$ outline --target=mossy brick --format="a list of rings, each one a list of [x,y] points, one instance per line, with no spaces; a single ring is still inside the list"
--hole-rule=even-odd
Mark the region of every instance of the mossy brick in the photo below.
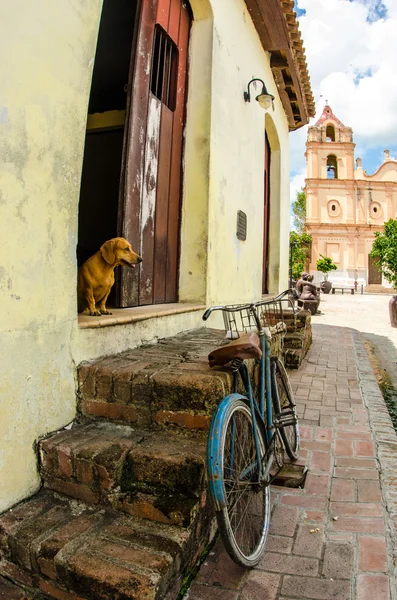
[[[52,579],[57,579],[56,565],[54,559],[58,552],[71,541],[75,539],[95,526],[98,521],[97,514],[86,510],[84,514],[74,517],[70,511],[69,519],[66,523],[62,524],[37,545],[33,561],[35,565],[36,570],[46,576]]]
[[[58,500],[54,499],[49,492],[43,492],[32,497],[29,501],[23,502],[0,516],[0,549],[3,555],[10,556],[10,551],[9,542],[10,536],[14,536],[23,526],[31,520],[40,516],[51,508],[60,504]]]
[[[186,492],[192,495],[199,495],[202,491],[204,475],[205,442],[197,437],[161,435],[157,434],[145,440],[129,452],[126,463],[126,472],[123,482],[124,489],[130,489],[138,484],[144,484],[148,486],[157,486]]]
[[[299,349],[303,348],[304,342],[304,335],[297,333],[292,333],[294,334],[289,334],[285,336],[284,341],[284,348],[289,349]]]
[[[150,423],[151,421],[150,411],[141,410],[138,414],[137,408],[133,405],[127,405],[116,402],[111,403],[104,401],[100,401],[83,398],[79,404],[79,409],[82,416],[91,419],[107,419],[111,421],[130,423]]]
[[[128,449],[118,444],[114,444],[109,447],[105,448],[102,452],[98,453],[93,460],[95,466],[95,470],[98,475],[98,479],[100,487],[104,492],[109,492],[120,484],[123,470],[124,462],[127,455]]]
[[[101,554],[112,559],[138,566],[160,574],[164,574],[172,563],[172,556],[163,552],[157,552],[149,549],[142,546],[138,547],[131,544],[129,545],[116,540],[109,540],[104,536],[100,536],[88,546],[89,552],[95,554]]]
[[[139,547],[153,548],[157,551],[169,553],[174,556],[183,554],[186,546],[190,538],[190,533],[185,529],[156,522],[139,520],[130,517],[126,515],[119,514],[119,516],[104,526],[101,530],[101,534],[112,539],[118,539],[124,542],[131,543]]]
[[[36,539],[48,533],[48,531],[66,519],[67,513],[64,506],[60,505],[56,505],[41,515],[25,523],[18,529],[18,533],[9,540],[9,544],[11,549],[11,555],[12,559],[15,563],[29,571],[32,569],[31,554],[31,545]]]
[[[150,369],[152,362],[148,360],[137,360],[133,361],[129,360],[122,360],[116,367],[113,372],[113,391],[114,401],[128,404],[132,399],[132,380],[142,371]]]
[[[23,589],[11,583],[2,577],[0,575],[0,598],[3,600],[26,600],[27,596]]]
[[[68,588],[81,595],[88,600],[156,600],[156,589],[160,576],[153,572],[139,573],[130,568],[123,566],[110,558],[101,556],[97,554],[90,555],[83,552],[78,552],[70,556],[63,568],[62,577]]]
[[[50,597],[59,600],[87,600],[72,592],[66,590],[59,586],[55,585],[55,583],[51,581],[48,581],[40,577],[39,584],[40,590],[45,594]]]
[[[112,401],[113,397],[113,375],[119,366],[121,367],[124,362],[120,355],[116,355],[100,359],[95,362],[96,390],[95,397],[103,400]]]
[[[152,409],[167,409],[172,410],[185,409],[207,411],[213,411],[218,404],[219,400],[231,392],[231,387],[232,379],[229,373],[218,371],[209,371],[206,375],[199,373],[189,373],[184,371],[170,370],[158,372],[153,376],[154,394],[154,399],[152,403]]]
[[[88,504],[98,504],[100,501],[100,493],[87,485],[80,483],[58,479],[54,477],[45,481],[44,485],[46,489],[52,490],[68,497],[83,501]]]
[[[79,509],[82,511],[80,515],[75,515],[73,505],[71,505],[68,514],[69,518],[66,522],[61,524],[44,539],[41,541],[37,551],[37,556],[52,560],[61,549],[72,540],[94,527],[98,522],[98,516],[97,512],[86,507]]]
[[[90,362],[84,362],[79,365],[77,370],[78,374],[78,393],[91,397],[95,397],[96,387],[95,368],[94,363]]]
[[[0,558],[0,575],[6,578],[15,583],[20,584],[29,588],[34,588],[34,583],[33,579],[31,575],[17,565],[10,561],[4,558]],[[26,600],[26,596],[19,596],[19,600]],[[4,597],[8,600],[8,596]]]
[[[73,458],[79,447],[88,443],[89,439],[93,437],[96,433],[89,429],[79,426],[75,426],[70,429],[64,430],[55,434],[49,438],[39,442],[39,450],[42,458],[41,463],[41,474],[44,479],[51,477],[52,473],[62,477],[68,478],[73,475]]]
[[[138,518],[144,519],[167,524],[188,527],[195,517],[200,507],[198,498],[192,498],[182,494],[178,494],[174,492],[168,492],[163,490],[156,495],[152,495],[143,493],[138,493],[131,495],[127,494],[121,495],[117,502],[116,508]]]
[[[211,420],[211,416],[206,414],[184,411],[174,411],[160,410],[154,413],[153,418],[154,422],[160,425],[174,425],[189,429],[198,430],[209,430]]]
[[[285,367],[291,369],[298,369],[301,363],[302,358],[301,355],[301,351],[293,350],[286,350],[284,357]]]
[[[142,440],[144,434],[133,430],[128,426],[99,423],[80,425],[70,430],[67,438],[63,437],[61,444],[63,451],[67,450],[70,462],[70,469],[67,474],[59,463],[58,468],[44,474],[47,487],[52,487],[55,480],[57,485],[63,479],[74,485],[83,484],[83,489],[90,488],[95,495],[95,503],[97,499],[97,495],[101,488],[107,492],[118,485],[126,454],[131,448]],[[59,451],[59,446],[54,445],[54,452]],[[69,487],[69,493],[76,487]],[[84,494],[86,498],[86,490]]]
[[[131,401],[141,403],[145,400],[149,407],[153,397],[153,378],[156,373],[170,369],[169,363],[155,362],[135,373],[131,383]]]

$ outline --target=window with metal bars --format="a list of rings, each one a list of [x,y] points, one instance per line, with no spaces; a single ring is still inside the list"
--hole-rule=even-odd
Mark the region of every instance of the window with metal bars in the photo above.
[[[171,110],[174,111],[176,106],[177,78],[178,58],[178,50],[176,45],[162,27],[157,24],[155,28],[151,77],[151,90],[154,95]]]

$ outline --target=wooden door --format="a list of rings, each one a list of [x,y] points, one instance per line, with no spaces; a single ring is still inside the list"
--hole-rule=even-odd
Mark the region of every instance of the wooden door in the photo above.
[[[190,9],[184,0],[143,0],[141,8],[134,63],[131,67],[128,135],[125,148],[124,183],[119,214],[119,231],[142,256],[141,266],[133,271],[122,268],[119,298],[119,306],[129,306],[170,302],[176,302],[178,298],[179,233],[181,200],[181,172],[187,75],[188,43],[191,19]]]
[[[269,249],[269,230],[270,208],[270,165],[271,155],[270,146],[267,135],[265,133],[265,149],[264,172],[264,228],[263,251],[263,266],[262,289],[263,294],[268,294],[268,271]]]
[[[368,284],[382,284],[382,275],[377,264],[376,260],[368,256]]]

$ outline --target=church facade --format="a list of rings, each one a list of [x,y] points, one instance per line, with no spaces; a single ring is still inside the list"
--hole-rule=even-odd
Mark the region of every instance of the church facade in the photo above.
[[[323,279],[323,274],[316,271],[316,262],[320,255],[331,257],[338,269],[331,272],[330,279],[337,285],[352,285],[355,281],[370,291],[384,291],[391,286],[382,276],[375,262],[369,257],[376,231],[382,231],[384,222],[397,216],[397,161],[390,158],[389,151],[385,149],[383,162],[371,176],[362,169],[361,159],[357,158],[354,165],[354,153],[353,132],[351,128],[344,125],[334,114],[330,106],[326,105],[321,116],[314,126],[309,126],[306,147],[307,177],[305,186],[306,198],[306,232],[312,236],[312,247],[310,269],[317,283]]]

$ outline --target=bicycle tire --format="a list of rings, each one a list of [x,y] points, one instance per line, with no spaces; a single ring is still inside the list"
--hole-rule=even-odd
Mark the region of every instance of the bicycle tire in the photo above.
[[[287,454],[292,461],[297,460],[299,456],[300,435],[299,430],[298,417],[291,387],[287,373],[283,364],[277,357],[271,357],[271,385],[273,406],[276,419],[281,417],[279,426],[278,426]],[[284,426],[283,421],[287,423]]]
[[[243,400],[230,396],[220,422],[211,430],[212,434],[219,437],[215,441],[219,444],[221,461],[220,477],[227,501],[227,505],[216,513],[219,529],[225,548],[230,556],[236,563],[245,567],[254,567],[259,561],[264,551],[267,539],[270,519],[270,492],[269,485],[257,483],[256,455],[252,417],[249,405]],[[260,450],[263,459],[266,453],[265,446],[261,433],[257,428]],[[209,477],[211,477],[211,465],[209,460]]]

